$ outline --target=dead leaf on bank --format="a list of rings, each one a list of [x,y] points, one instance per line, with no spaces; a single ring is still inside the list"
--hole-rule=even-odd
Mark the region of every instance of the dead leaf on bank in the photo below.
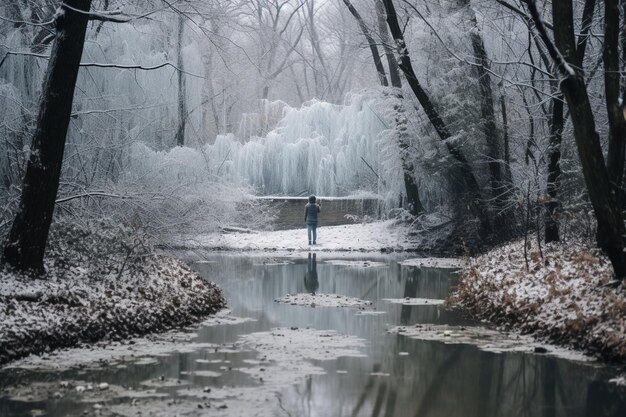
[[[476,279],[480,278],[480,274],[479,270],[475,267],[471,267],[471,268],[469,272],[469,276],[470,276],[475,279]]]
[[[585,263],[594,265],[599,263],[600,262],[599,258],[595,256],[589,252],[584,250],[579,252],[575,255],[573,259],[576,263],[581,264]]]

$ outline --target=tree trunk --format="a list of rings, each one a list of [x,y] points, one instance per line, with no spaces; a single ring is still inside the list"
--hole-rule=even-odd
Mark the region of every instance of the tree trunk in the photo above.
[[[384,50],[388,66],[388,70],[392,87],[402,88],[402,84],[397,61],[394,55],[394,52],[390,40],[387,26],[384,6],[381,0],[376,0],[376,10],[379,34],[380,39]]]
[[[404,74],[411,88],[432,125],[452,156],[457,162],[466,189],[470,198],[469,204],[471,212],[481,223],[481,234],[485,237],[492,231],[487,211],[481,196],[480,187],[473,173],[470,165],[460,148],[449,140],[451,136],[447,127],[428,95],[419,82],[415,74],[398,20],[392,0],[383,0],[386,12],[388,25],[392,36],[395,42],[399,56],[399,67]]]
[[[511,169],[510,150],[508,128],[508,121],[506,103],[504,95],[500,96],[501,111],[502,115],[503,131],[504,157],[504,169],[505,181],[510,184],[513,184],[513,181]]]
[[[490,62],[488,58],[483,39],[479,29],[475,13],[472,8],[469,0],[461,0],[461,5],[467,8],[469,19],[473,27],[469,32],[470,40],[477,65],[475,67],[480,93],[480,111],[483,131],[487,147],[487,154],[491,193],[496,206],[496,222],[500,223],[499,227],[504,227],[506,223],[502,222],[507,201],[507,194],[511,187],[503,182],[503,171],[500,147],[500,140],[496,123],[493,94],[491,83],[490,68]]]
[[[556,218],[556,214],[560,207],[560,202],[558,198],[558,192],[560,188],[560,184],[561,170],[560,165],[562,134],[564,126],[564,109],[563,96],[557,96],[552,101],[552,112],[550,126],[550,134],[548,152],[548,168],[547,189],[548,201],[546,204],[546,212],[544,221],[545,229],[545,243],[560,241],[558,220]]]
[[[363,34],[367,41],[372,54],[373,59],[374,63],[378,76],[380,82],[382,86],[389,86],[386,75],[384,67],[380,58],[380,55],[376,43],[371,35],[369,30],[367,26],[358,12],[351,3],[350,0],[342,0],[350,12],[356,20]]]
[[[65,0],[67,7],[61,6],[63,13],[58,14],[56,20],[56,35],[43,84],[36,129],[32,140],[31,151],[23,183],[19,209],[11,229],[3,254],[3,261],[19,270],[32,270],[39,273],[44,271],[43,260],[49,230],[53,215],[61,171],[65,144],[78,72],[84,44],[88,19],[88,15],[72,10],[90,11],[91,0]]]
[[[616,275],[621,278],[626,277],[626,257],[623,251],[624,247],[623,237],[626,232],[621,211],[616,193],[605,165],[589,99],[582,77],[576,76],[565,80],[562,84],[562,89],[567,99],[568,105],[571,110],[576,142],[590,199],[594,209],[597,221],[597,243],[608,255],[613,265]]]
[[[605,89],[607,112],[609,123],[609,147],[607,157],[607,167],[610,179],[617,193],[621,189],[624,167],[626,131],[626,124],[624,110],[624,103],[620,103],[620,89],[621,81],[619,48],[620,22],[619,0],[605,0],[605,32],[603,52]]]
[[[590,200],[594,209],[597,225],[596,242],[605,252],[612,263],[616,276],[621,279],[626,277],[626,255],[624,251],[624,236],[626,232],[621,208],[618,203],[617,190],[611,181],[608,169],[606,167],[584,78],[567,61],[564,57],[572,57],[576,50],[575,43],[573,19],[573,9],[571,0],[554,0],[552,5],[554,45],[548,35],[534,0],[524,0],[528,5],[541,36],[556,64],[561,80],[561,89],[566,98],[571,113],[575,139]]]
[[[425,211],[419,196],[419,190],[415,178],[415,170],[413,162],[409,152],[410,142],[408,132],[408,121],[405,114],[403,104],[403,98],[402,94],[398,94],[399,105],[394,106],[396,127],[398,133],[397,137],[401,160],[403,173],[403,179],[406,193],[409,212],[414,216],[419,215]]]
[[[550,133],[548,153],[548,174],[546,191],[548,198],[544,220],[545,234],[545,243],[560,241],[559,224],[556,218],[561,205],[559,199],[560,181],[561,171],[560,166],[562,133],[565,121],[564,114],[564,97],[560,94],[552,99],[552,113],[550,119]],[[581,32],[578,39],[576,49],[569,58],[575,61],[577,66],[582,69],[583,65],[590,27],[593,20],[593,16],[595,9],[596,0],[585,0],[581,25]],[[556,91],[559,89],[557,82],[553,82],[553,90]],[[546,62],[546,69],[549,70],[550,66]],[[542,58],[546,55],[542,53]],[[541,53],[539,44],[538,48]]]
[[[403,176],[409,211],[414,216],[419,214],[424,211],[419,195],[418,187],[415,180],[414,165],[408,151],[410,147],[410,142],[407,129],[408,123],[404,111],[402,102],[403,98],[401,94],[396,95],[401,103],[394,107],[396,118],[395,116],[396,127],[398,134],[398,143],[403,172]],[[381,85],[387,87],[388,83],[387,79],[377,46],[366,25],[359,13],[352,5],[349,0],[342,0],[357,21],[361,30],[369,45]]]
[[[178,28],[177,47],[177,63],[178,71],[177,69],[178,87],[178,118],[179,125],[175,137],[177,146],[184,146],[185,142],[186,121],[187,117],[186,100],[186,80],[184,72],[183,74],[184,66],[183,52],[182,50],[183,46],[184,26],[184,16],[179,12],[177,30]]]

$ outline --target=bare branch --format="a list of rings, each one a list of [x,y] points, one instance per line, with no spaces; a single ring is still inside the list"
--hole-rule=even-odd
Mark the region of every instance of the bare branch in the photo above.
[[[159,69],[168,66],[180,72],[193,77],[203,79],[206,77],[196,74],[195,74],[182,70],[171,62],[165,62],[151,66],[146,66],[138,64],[130,64],[126,65],[124,64],[102,63],[90,62],[92,63],[81,63],[80,66],[83,67],[115,68],[122,69],[137,69],[147,71]],[[4,57],[0,61],[0,68],[9,55],[16,55],[31,56],[44,59],[50,59],[49,55],[27,52],[7,51]]]
[[[57,199],[55,203],[62,203],[76,199],[97,196],[112,198],[127,199],[132,199],[133,197],[128,196],[124,196],[98,191],[94,192],[89,192]]]
[[[534,0],[520,0],[525,3],[526,3],[528,7],[539,34],[551,57],[557,65],[558,69],[562,76],[568,77],[575,76],[575,72],[571,65],[564,58],[548,35],[545,24],[538,10]]]

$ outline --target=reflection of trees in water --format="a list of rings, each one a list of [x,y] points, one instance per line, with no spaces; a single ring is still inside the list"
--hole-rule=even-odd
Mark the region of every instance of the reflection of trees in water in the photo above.
[[[367,379],[367,381],[352,411],[351,416],[354,417],[359,416],[362,409],[365,404],[370,397],[376,384],[376,377],[370,375]],[[380,368],[380,364],[374,364],[371,372],[379,372]]]
[[[415,297],[417,292],[419,276],[421,271],[422,270],[416,269],[414,273],[404,279],[404,283],[405,281],[403,298],[409,297],[410,298]],[[402,305],[401,309],[400,318],[400,324],[405,325],[409,323],[410,315],[412,308],[411,306]]]
[[[444,361],[439,364],[435,372],[436,377],[432,378],[425,391],[420,402],[418,404],[417,409],[414,415],[420,417],[430,415],[433,407],[445,400],[443,397],[449,394],[444,383],[445,378],[447,378],[449,373],[454,369],[454,365],[461,359],[461,350],[457,350]]]
[[[594,369],[547,357],[524,354],[497,354],[480,351],[473,347],[458,345],[445,345],[435,342],[421,342],[398,336],[398,351],[408,351],[413,359],[409,362],[395,361],[392,367],[376,366],[373,370],[390,373],[391,377],[370,376],[365,380],[356,376],[351,382],[362,387],[351,416],[413,416],[417,417],[462,415],[466,417],[513,416],[527,417],[625,416],[626,397],[604,381],[589,383],[590,374],[595,374]],[[389,355],[398,355],[396,350]],[[336,397],[344,397],[339,392]]]
[[[238,301],[228,303],[250,306],[266,328],[288,324],[318,328],[333,328],[341,333],[361,336],[369,339],[368,358],[343,358],[323,365],[330,374],[325,376],[315,376],[281,393],[284,406],[293,416],[325,415],[394,416],[447,417],[459,415],[466,417],[512,416],[569,417],[623,416],[626,400],[603,382],[588,382],[601,376],[596,369],[537,355],[487,353],[466,345],[452,345],[414,340],[400,335],[385,335],[388,324],[440,323],[460,320],[453,313],[433,307],[386,305],[387,315],[356,318],[354,310],[293,307],[274,303],[274,299],[286,294],[304,291],[309,258],[305,256],[294,265],[256,266],[246,264],[221,267],[228,286],[237,293]],[[392,262],[386,267],[361,268],[328,264],[315,261],[320,294],[334,292],[364,299],[412,297],[443,298],[452,280],[448,272],[434,269],[404,268]],[[369,375],[377,371],[389,373],[390,377]],[[345,369],[349,374],[335,375],[335,369]],[[400,351],[408,352],[409,356],[397,356]]]
[[[304,417],[313,415],[312,414],[314,402],[313,397],[313,385],[311,376],[307,376],[304,383],[299,385],[294,388],[297,400],[297,409],[298,411],[296,415]],[[278,394],[279,404],[280,408],[289,416],[294,415],[288,411],[289,407],[286,408],[283,403],[282,394]]]
[[[626,415],[626,392],[623,387],[619,387],[615,384],[608,384],[604,381],[593,381],[587,386],[588,399],[585,417],[606,416],[620,416],[622,417]]]

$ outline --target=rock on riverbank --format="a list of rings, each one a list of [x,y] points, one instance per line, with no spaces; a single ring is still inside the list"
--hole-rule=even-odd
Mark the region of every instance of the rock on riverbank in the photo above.
[[[0,364],[31,354],[38,354],[62,347],[68,347],[104,339],[119,340],[129,336],[159,331],[192,323],[225,307],[225,301],[218,287],[204,280],[183,263],[175,259],[154,255],[149,247],[129,230],[97,223],[84,228],[61,224],[53,227],[46,259],[46,275],[38,278],[16,273],[5,267],[0,270]]]

